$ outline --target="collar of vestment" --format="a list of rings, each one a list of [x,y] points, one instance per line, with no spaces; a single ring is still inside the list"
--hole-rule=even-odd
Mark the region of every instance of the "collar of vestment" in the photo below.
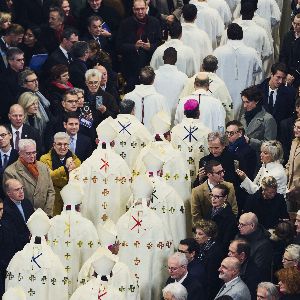
[[[132,92],[137,94],[137,95],[141,97],[145,97],[151,95],[157,94],[157,92],[154,86],[153,85],[149,85],[139,84],[141,85],[136,85],[134,91]]]

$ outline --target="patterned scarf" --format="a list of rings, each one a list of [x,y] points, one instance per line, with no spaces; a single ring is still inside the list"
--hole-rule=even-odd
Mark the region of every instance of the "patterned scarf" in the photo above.
[[[32,163],[27,163],[21,156],[19,159],[20,161],[26,168],[32,176],[36,179],[38,179],[39,173],[37,166],[37,163],[36,162]]]

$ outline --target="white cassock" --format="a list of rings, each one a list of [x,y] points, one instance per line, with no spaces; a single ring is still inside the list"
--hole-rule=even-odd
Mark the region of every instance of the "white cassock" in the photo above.
[[[210,72],[206,72],[209,78],[209,90],[214,98],[216,98],[220,100],[226,112],[226,123],[234,119],[233,110],[233,106],[231,97],[227,87],[226,86],[224,81],[215,73]],[[197,75],[197,74],[190,78],[189,78],[181,94],[180,93],[180,98],[187,97],[187,96],[192,94],[195,90],[194,86],[194,82]]]
[[[250,194],[254,194],[261,186],[262,179],[267,176],[272,176],[276,179],[278,188],[277,187],[277,192],[281,194],[285,195],[286,191],[287,182],[287,178],[284,167],[278,162],[269,162],[271,163],[263,164],[256,176],[253,182],[247,177],[244,179],[240,186],[244,189]]]
[[[104,281],[97,277],[93,277],[88,283],[78,288],[71,297],[70,300],[85,300],[83,299],[90,300],[125,300],[124,296],[117,290],[110,286],[108,282]]]
[[[172,242],[171,237],[167,231],[163,222],[149,207],[140,204],[132,207],[120,218],[116,225],[120,244],[120,249],[118,254],[120,261],[126,264],[131,270],[137,279],[140,290],[141,300],[157,300],[161,299],[161,290],[164,285],[167,278],[167,273],[166,266],[169,255],[173,253],[174,246]]]
[[[69,295],[73,294],[77,287],[77,280],[78,274],[84,262],[92,255],[99,245],[98,242],[98,235],[96,229],[91,221],[81,216],[80,212],[72,211],[67,211],[63,210],[61,214],[51,219],[51,226],[48,235],[48,242],[54,253],[58,255],[67,272],[68,279]]]
[[[199,2],[196,0],[192,0],[188,3],[190,4],[194,4],[197,8],[197,15],[195,23],[198,27],[207,33],[211,40],[213,49],[215,49],[217,46],[224,30],[224,23],[220,15],[216,9],[210,7],[207,2]]]
[[[282,12],[283,8],[283,0],[276,0],[276,2],[281,12]]]
[[[78,286],[83,285],[90,281],[93,277],[94,271],[92,264],[92,262],[98,259],[104,254],[110,257],[115,263],[115,264],[112,270],[112,276],[109,281],[109,285],[120,292],[121,292],[125,300],[139,300],[140,298],[139,290],[137,284],[137,280],[126,264],[119,261],[119,257],[111,253],[107,248],[99,247],[93,254],[90,258],[85,261],[79,273],[78,278]]]
[[[226,45],[218,47],[214,52],[214,54],[218,60],[218,68],[216,72],[219,77],[223,79],[230,93],[233,102],[234,116],[235,119],[239,119],[241,112],[242,103],[240,94],[242,90],[254,84],[256,79],[262,73],[262,62],[256,51],[252,48],[247,46],[241,40],[228,40]]]
[[[201,158],[209,154],[208,146],[207,137],[211,130],[202,123],[199,119],[188,118],[184,117],[182,122],[178,124],[172,129],[171,134],[171,142],[174,148],[180,150],[184,155],[188,164],[190,172],[191,180],[193,183],[198,173],[199,166],[199,162]]]
[[[212,54],[212,42],[207,33],[199,28],[197,26],[195,23],[182,23],[182,34],[181,41],[186,45],[192,48],[196,56],[197,72],[200,71],[203,59],[207,56],[211,54]]]
[[[153,134],[153,129],[151,124],[151,120],[153,116],[157,113],[161,111],[165,111],[166,113],[170,113],[165,97],[158,93],[153,85],[146,85],[140,84],[142,85],[136,85],[134,90],[132,92],[125,94],[124,99],[129,99],[135,102],[135,115],[140,122],[145,125],[146,128]]]
[[[225,123],[226,113],[224,108],[220,100],[212,96],[210,92],[203,89],[198,89],[187,97],[181,98],[178,104],[175,116],[175,124],[180,124],[184,117],[184,105],[186,101],[190,99],[196,99],[199,103],[200,116],[199,119],[202,123],[212,131],[224,131],[225,127]]]
[[[232,15],[233,13],[235,10],[235,9],[239,2],[239,0],[225,0],[230,8]]]
[[[164,52],[167,48],[172,47],[176,49],[177,53],[177,60],[175,65],[177,66],[178,70],[184,73],[189,77],[193,76],[197,71],[197,66],[195,53],[191,47],[185,45],[181,40],[177,39],[170,39],[156,49],[153,55],[151,60],[150,65],[156,71],[160,66],[164,65],[163,56]]]
[[[92,221],[95,226],[100,223],[104,222],[109,218],[115,222],[125,211],[128,200],[131,193],[130,188],[131,173],[125,161],[106,144],[107,149],[102,149],[100,144],[97,149],[93,152],[91,156],[82,163],[80,167],[76,169],[72,172],[70,180],[74,180],[80,182],[84,195],[84,199],[81,208],[82,215]]]
[[[225,0],[207,0],[208,5],[218,11],[226,27],[231,23],[232,17],[232,13],[228,4]]]
[[[164,161],[163,170],[162,168],[163,174],[162,178],[177,191],[180,196],[184,202],[190,201],[191,191],[191,181],[190,176],[188,170],[188,165],[182,153],[178,150],[173,148],[172,144],[166,140],[164,141],[157,141],[151,143],[143,149],[142,149],[138,157],[135,168],[133,173],[134,175],[145,174],[146,168],[143,162],[143,157],[154,148],[160,153],[160,159]]]
[[[27,299],[36,300],[68,300],[68,281],[67,274],[59,258],[48,245],[44,237],[41,238],[41,244],[34,244],[34,236],[30,242],[24,246],[23,250],[16,253],[8,265],[5,286],[6,286],[6,290],[11,287],[20,286],[26,294]]]
[[[179,96],[188,78],[186,74],[178,70],[176,66],[168,64],[164,64],[155,71],[155,75],[154,86],[158,93],[159,93],[165,97],[168,106],[171,113],[171,122],[173,125],[177,105],[178,103]]]
[[[150,133],[147,129],[134,115],[128,114],[119,114],[115,120],[117,131],[118,132],[117,136],[114,140],[114,145],[113,150],[118,154],[124,159],[131,171],[135,163],[140,150],[153,140],[153,138]]]

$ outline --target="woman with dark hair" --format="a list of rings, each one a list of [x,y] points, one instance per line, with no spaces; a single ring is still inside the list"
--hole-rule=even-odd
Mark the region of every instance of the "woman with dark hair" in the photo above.
[[[69,0],[58,0],[57,2],[57,6],[63,10],[65,18],[64,19],[64,24],[67,28],[69,26],[77,28],[78,23],[76,18],[75,18],[71,9],[70,2]]]
[[[288,267],[290,268],[284,268],[280,270],[276,273],[279,283],[279,290],[282,295],[279,300],[299,300],[300,298],[300,273],[298,269],[293,267]]]

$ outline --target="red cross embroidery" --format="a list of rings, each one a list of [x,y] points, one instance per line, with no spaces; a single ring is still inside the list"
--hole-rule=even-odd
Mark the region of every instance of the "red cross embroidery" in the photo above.
[[[101,300],[101,297],[107,294],[107,292],[104,292],[102,295],[100,290],[99,289],[98,296],[98,300]]]
[[[137,220],[133,215],[132,217],[136,223],[131,229],[132,230],[136,227],[137,227],[141,226],[142,220]]]
[[[103,163],[103,164],[100,169],[100,170],[104,168],[104,171],[107,172],[108,167],[109,169],[109,165],[108,161],[105,160],[101,158],[101,160]]]

